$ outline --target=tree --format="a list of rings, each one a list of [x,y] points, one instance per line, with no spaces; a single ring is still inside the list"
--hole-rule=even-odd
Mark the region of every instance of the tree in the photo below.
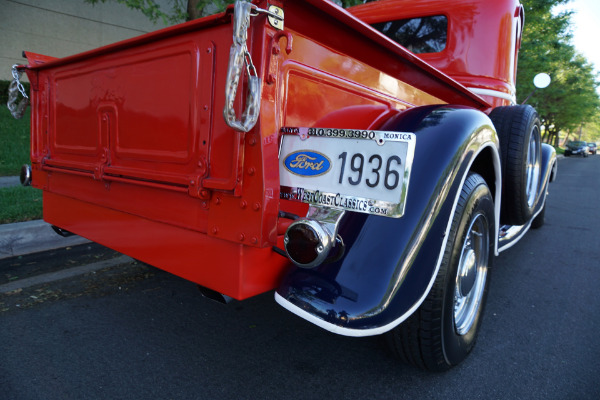
[[[526,20],[518,64],[517,87],[518,98],[521,102],[533,89],[532,79],[537,72],[545,72],[550,74],[553,80],[549,87],[538,91],[530,98],[529,103],[536,107],[544,126],[544,140],[557,146],[559,145],[559,132],[577,132],[580,126],[587,123],[591,124],[600,118],[600,99],[596,90],[599,85],[593,66],[580,54],[575,49],[571,42],[571,12],[552,14],[552,7],[561,4],[566,4],[571,0],[523,0],[526,13]]]

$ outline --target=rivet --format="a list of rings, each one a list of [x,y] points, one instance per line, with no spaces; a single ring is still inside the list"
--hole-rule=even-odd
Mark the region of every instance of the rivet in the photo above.
[[[239,241],[244,241],[245,239],[245,235],[242,233],[240,233],[238,237]]]
[[[214,228],[213,226],[211,231],[215,236],[218,232],[218,227],[214,226]]]
[[[253,207],[254,211],[259,211],[261,208],[261,204],[259,202],[255,202],[257,203],[254,203]]]
[[[256,138],[253,136],[251,136],[249,140],[249,145],[253,146],[256,145]]]
[[[256,169],[254,167],[250,167],[248,170],[248,175],[252,176],[256,173]]]
[[[243,200],[240,202],[240,206],[243,210],[244,209],[247,207],[247,201]]]
[[[216,197],[215,203],[217,204],[215,205],[220,205],[222,201],[220,197]]]
[[[251,242],[251,244],[256,244],[258,243],[258,239],[256,237],[252,237]]]

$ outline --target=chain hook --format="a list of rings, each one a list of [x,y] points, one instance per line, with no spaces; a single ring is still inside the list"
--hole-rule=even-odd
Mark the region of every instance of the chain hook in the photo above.
[[[230,50],[230,55],[227,73],[227,78],[225,92],[226,101],[223,111],[225,122],[232,128],[241,132],[248,132],[253,128],[257,121],[260,108],[261,84],[261,80],[258,75],[247,47],[247,33],[250,23],[250,19],[254,5],[243,1],[236,1],[234,8],[233,27],[233,43]],[[245,64],[248,77],[248,88],[246,100],[246,107],[242,114],[242,118],[238,120],[235,112],[234,105],[240,78],[244,67]]]
[[[20,81],[20,77],[22,73],[18,68],[18,64],[14,64],[11,71],[12,72],[13,80],[9,85],[8,92],[8,99],[7,106],[12,116],[16,119],[21,119],[29,102],[29,98],[23,85]],[[23,99],[17,104],[19,93],[23,96]]]

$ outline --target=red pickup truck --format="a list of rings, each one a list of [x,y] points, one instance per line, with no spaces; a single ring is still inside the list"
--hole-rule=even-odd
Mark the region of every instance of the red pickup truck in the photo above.
[[[520,239],[529,228],[542,226],[548,185],[557,171],[554,148],[541,143],[539,119],[533,107],[515,105],[515,74],[524,16],[518,0],[460,0],[449,6],[445,0],[382,0],[344,10],[325,0],[256,0],[250,3],[240,1],[222,13],[58,60],[26,51],[27,65],[15,66],[16,80],[24,70],[31,84],[31,165],[23,169],[22,180],[44,191],[44,219],[64,233],[75,233],[194,282],[212,297],[243,299],[274,289],[276,301],[288,310],[329,331],[348,336],[386,335],[392,351],[405,361],[430,370],[445,370],[462,361],[472,349],[481,322],[494,256]]]

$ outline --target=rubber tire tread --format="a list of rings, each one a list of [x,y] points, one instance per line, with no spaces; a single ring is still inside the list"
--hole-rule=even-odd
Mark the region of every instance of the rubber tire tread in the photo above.
[[[450,264],[453,248],[453,243],[456,238],[461,219],[467,205],[470,196],[479,184],[487,185],[484,179],[478,174],[470,173],[464,183],[454,215],[449,235],[440,268],[430,292],[419,308],[406,320],[385,335],[386,342],[392,353],[404,363],[415,366],[421,369],[431,371],[445,371],[454,366],[447,363],[444,354],[442,337],[443,333],[442,320],[444,299],[446,292],[446,278]]]
[[[542,209],[538,214],[532,221],[531,225],[529,226],[533,229],[538,229],[542,227],[545,223],[545,219],[546,203],[545,203]]]
[[[529,131],[536,123],[539,127],[539,119],[534,108],[528,104],[523,106],[506,106],[494,108],[489,116],[493,123],[499,136],[502,178],[502,185],[501,218],[502,223],[512,225],[522,225],[528,222],[532,214],[532,208],[528,208],[526,197],[526,182],[522,182],[524,178],[524,159],[528,150],[528,143]]]

